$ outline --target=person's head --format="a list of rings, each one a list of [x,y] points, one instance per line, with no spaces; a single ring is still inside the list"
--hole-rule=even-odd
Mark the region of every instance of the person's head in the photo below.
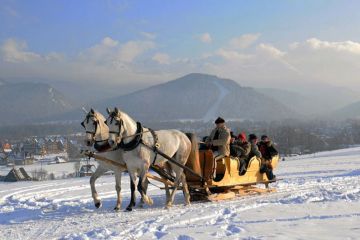
[[[269,137],[266,135],[262,135],[261,137],[261,141],[266,143],[270,141]]]
[[[233,143],[236,139],[236,138],[235,134],[231,131],[230,130],[230,135],[231,139],[230,142]]]
[[[219,117],[215,120],[215,122],[216,126],[219,127],[223,127],[225,124],[225,120],[223,118]]]
[[[250,134],[248,138],[249,138],[249,142],[256,143],[257,143],[258,139],[256,135],[254,134]]]
[[[238,139],[242,142],[246,142],[246,134],[247,133],[243,132],[238,135]]]

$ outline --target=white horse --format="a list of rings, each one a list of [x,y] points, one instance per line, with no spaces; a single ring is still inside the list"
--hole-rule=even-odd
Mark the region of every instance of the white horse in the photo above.
[[[166,208],[172,207],[176,191],[181,181],[186,205],[190,204],[190,196],[185,175],[182,168],[170,162],[165,158],[157,154],[152,150],[145,146],[144,144],[153,147],[157,145],[158,149],[174,159],[180,164],[185,165],[190,155],[192,147],[198,147],[193,145],[185,134],[177,130],[166,130],[152,131],[149,129],[141,127],[141,124],[136,122],[125,113],[115,108],[114,111],[110,112],[106,123],[109,127],[109,145],[124,149],[124,160],[126,163],[131,180],[135,183],[138,175],[139,177],[139,183],[144,183],[145,176],[151,164],[163,165],[167,163],[175,173],[175,186],[170,196],[170,194],[167,186],[166,187]],[[153,202],[145,193],[140,191],[144,201]]]
[[[111,152],[111,148],[108,143],[109,133],[109,129],[105,122],[105,118],[102,114],[91,109],[91,111],[86,114],[86,119],[80,124],[85,128],[86,134],[86,139],[85,141],[87,146],[92,147],[96,150],[98,155],[102,156],[117,162],[124,165],[126,164],[123,160],[123,150],[119,149]],[[126,168],[122,168],[100,161],[95,173],[94,172],[90,178],[90,182],[92,195],[94,202],[96,208],[100,208],[102,204],[95,187],[95,181],[106,172],[109,170],[113,170],[115,175],[117,197],[117,201],[114,210],[120,210],[122,201],[121,196],[121,173],[128,170]],[[131,212],[133,206],[135,206],[135,186],[132,181],[130,181],[131,195],[131,200],[129,205],[126,209]],[[147,180],[144,186],[145,192],[147,189]]]

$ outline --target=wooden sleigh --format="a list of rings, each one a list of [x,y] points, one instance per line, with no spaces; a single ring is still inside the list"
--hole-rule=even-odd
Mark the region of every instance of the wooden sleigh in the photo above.
[[[188,162],[187,166],[203,177],[203,182],[199,181],[199,178],[190,173],[186,172],[187,182],[191,190],[191,196],[193,201],[197,200],[206,199],[214,201],[232,198],[238,195],[243,196],[253,194],[262,194],[276,191],[268,187],[270,183],[275,181],[270,181],[264,173],[260,173],[261,160],[255,156],[249,160],[246,173],[242,175],[239,175],[239,166],[240,162],[237,158],[227,157],[220,159],[215,162],[213,154],[211,150],[198,150],[198,157],[192,162]],[[271,165],[274,170],[277,167],[279,159],[278,154],[271,159]],[[257,184],[264,184],[267,188],[258,188]]]

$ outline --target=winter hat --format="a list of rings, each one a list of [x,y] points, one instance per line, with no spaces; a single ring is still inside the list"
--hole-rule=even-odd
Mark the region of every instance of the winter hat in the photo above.
[[[268,138],[268,136],[266,135],[262,135],[261,138],[261,140],[264,140]]]
[[[249,137],[250,142],[252,140],[258,139],[256,135],[254,134],[250,134]]]
[[[215,124],[225,123],[225,120],[223,118],[219,117],[215,120]]]
[[[243,132],[239,134],[238,137],[240,140],[245,141],[246,140],[246,136],[245,132]]]

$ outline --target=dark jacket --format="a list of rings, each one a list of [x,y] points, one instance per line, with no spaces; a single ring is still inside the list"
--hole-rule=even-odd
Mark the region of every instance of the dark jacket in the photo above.
[[[258,146],[263,158],[267,160],[269,160],[273,157],[277,155],[278,155],[278,151],[275,148],[272,142],[272,141],[265,142],[261,141],[258,145]]]
[[[258,157],[256,158],[261,158],[262,156],[261,152],[259,150],[258,146],[255,142],[251,142],[251,150],[249,155],[249,159],[250,159],[254,156]]]
[[[248,158],[249,155],[251,150],[251,146],[249,142],[242,142],[239,140],[235,140],[233,144],[232,143],[230,147],[231,149],[231,155],[239,158],[244,159]]]

